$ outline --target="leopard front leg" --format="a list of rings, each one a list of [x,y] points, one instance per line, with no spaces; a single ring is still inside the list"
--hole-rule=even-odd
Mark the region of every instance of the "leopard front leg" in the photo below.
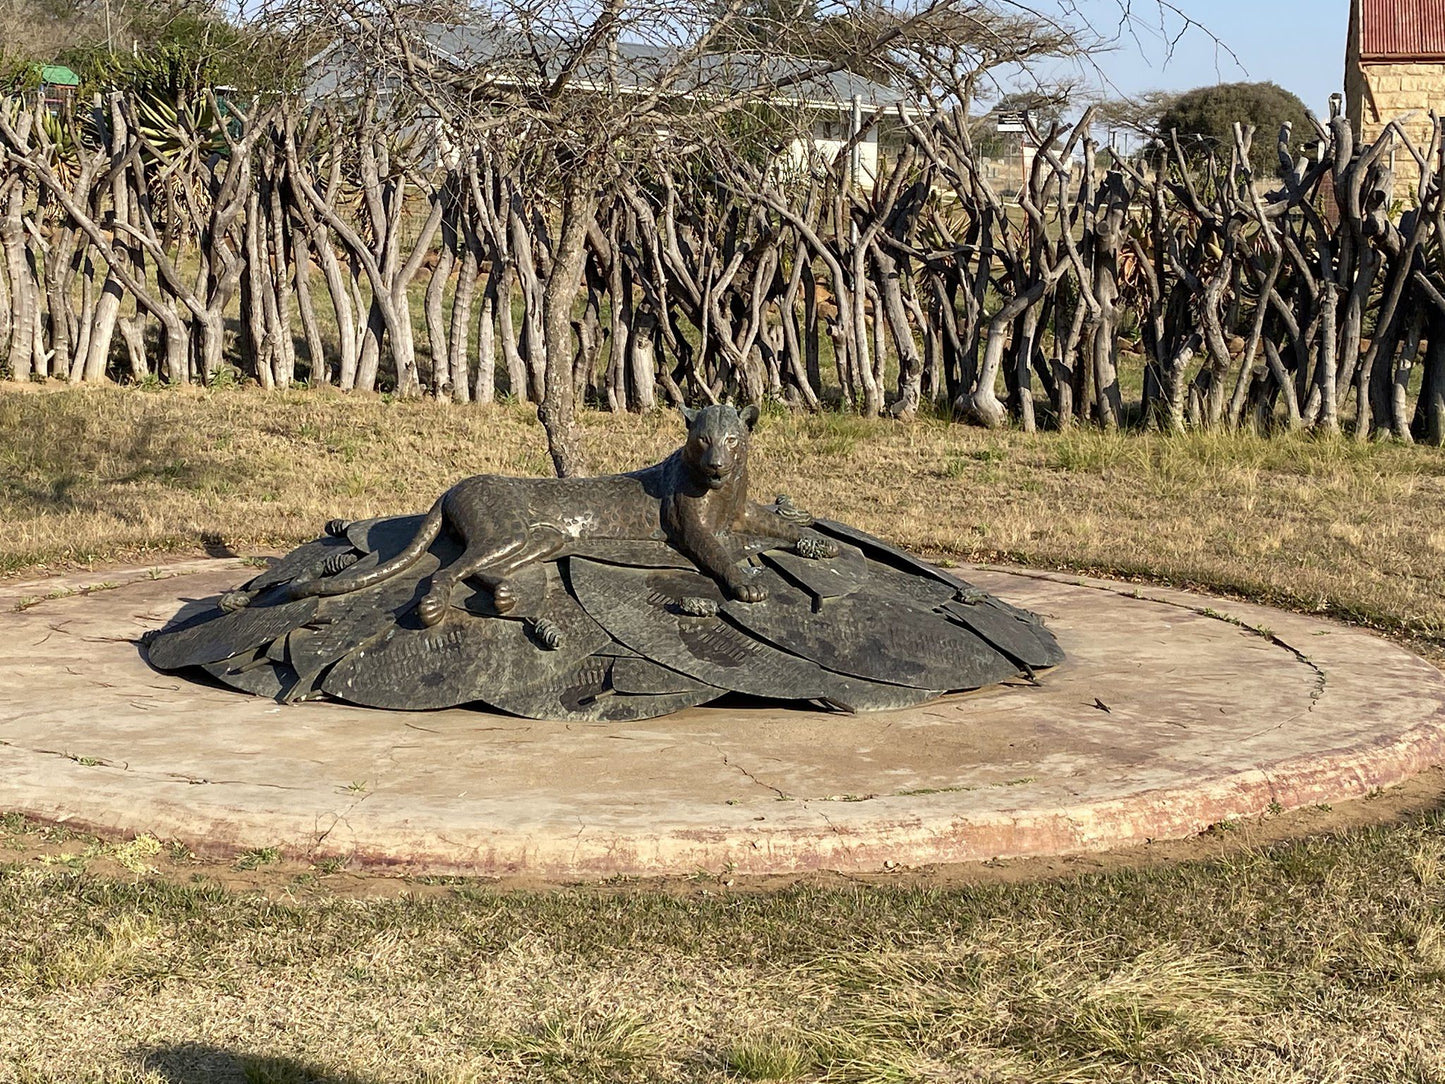
[[[709,537],[701,548],[707,555],[703,556],[695,552],[690,554],[699,565],[721,584],[732,598],[743,603],[758,603],[768,599],[769,589],[755,579],[757,573],[751,566],[741,563],[724,542],[715,537]]]
[[[792,518],[781,515],[772,507],[750,502],[746,508],[744,516],[744,529],[749,533],[788,542],[798,555],[810,559],[822,559],[836,557],[840,551],[837,543],[833,540],[809,531],[805,525]]]
[[[758,603],[766,600],[769,594],[767,587],[754,581],[750,578],[751,572],[745,568],[735,566],[732,574],[727,580],[727,589],[735,600],[746,603]]]
[[[688,517],[681,517],[680,531],[673,536],[673,544],[698,566],[700,570],[718,582],[733,599],[747,603],[762,602],[768,597],[768,589],[753,578],[754,574],[750,568],[740,565],[737,555],[705,524]]]

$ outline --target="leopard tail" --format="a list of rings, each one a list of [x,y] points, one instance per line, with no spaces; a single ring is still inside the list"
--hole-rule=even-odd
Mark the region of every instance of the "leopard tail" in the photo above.
[[[372,568],[356,574],[327,577],[293,584],[289,592],[293,599],[312,597],[327,597],[364,589],[386,580],[416,563],[439,535],[444,519],[444,508],[446,497],[445,492],[435,503],[416,533],[403,550],[389,560]]]

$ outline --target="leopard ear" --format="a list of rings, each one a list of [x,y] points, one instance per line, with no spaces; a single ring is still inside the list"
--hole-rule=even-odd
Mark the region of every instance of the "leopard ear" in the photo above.
[[[702,412],[697,409],[688,408],[684,406],[681,411],[689,428],[694,424]]]
[[[750,431],[755,427],[760,417],[760,412],[759,407],[755,404],[749,404],[739,412],[739,417]]]

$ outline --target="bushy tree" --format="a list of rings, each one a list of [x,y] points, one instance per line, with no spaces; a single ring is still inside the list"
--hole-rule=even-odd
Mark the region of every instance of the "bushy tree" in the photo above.
[[[1185,152],[1197,156],[1211,149],[1220,157],[1227,158],[1234,144],[1234,123],[1253,125],[1256,130],[1250,157],[1253,170],[1273,176],[1278,171],[1277,136],[1282,124],[1287,121],[1293,125],[1291,151],[1297,155],[1303,144],[1317,138],[1310,112],[1299,97],[1271,82],[1246,83],[1242,82],[1202,87],[1183,93],[1165,106],[1157,122],[1161,149],[1167,148],[1170,131],[1177,132]]]
[[[1103,100],[1095,106],[1095,117],[1101,127],[1111,130],[1127,132],[1150,142],[1159,142],[1164,134],[1160,130],[1160,120],[1179,97],[1178,93],[1160,90],[1145,91],[1135,96]]]

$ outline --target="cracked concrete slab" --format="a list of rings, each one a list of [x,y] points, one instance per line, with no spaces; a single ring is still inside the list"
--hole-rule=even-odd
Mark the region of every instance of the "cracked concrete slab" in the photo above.
[[[731,870],[763,873],[825,868],[856,871],[903,865],[1089,851],[1190,835],[1222,820],[1356,797],[1445,761],[1445,675],[1407,651],[1355,629],[1258,606],[1051,573],[972,567],[965,576],[993,594],[1044,614],[1070,658],[1034,685],[1022,681],[897,712],[849,716],[755,704],[703,707],[645,723],[547,723],[470,710],[383,712],[324,702],[283,705],[149,670],[134,639],[190,600],[214,595],[255,573],[237,560],[197,560],[0,585],[0,808],[108,833],[150,832],[214,854],[274,846],[294,854],[430,872],[559,877]]]

